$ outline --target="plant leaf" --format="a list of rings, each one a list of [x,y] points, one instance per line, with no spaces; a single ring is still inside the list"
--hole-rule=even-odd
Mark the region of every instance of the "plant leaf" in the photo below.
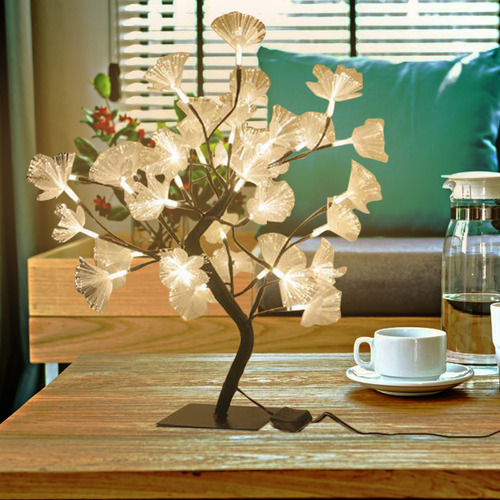
[[[73,163],[72,169],[72,173],[77,175],[88,176],[91,167],[93,163],[90,159],[84,156],[77,155]]]
[[[94,88],[101,97],[105,99],[109,98],[111,91],[111,83],[109,78],[106,74],[101,72],[96,75],[93,81]]]
[[[185,118],[186,114],[178,105],[179,99],[175,99],[174,102],[173,107],[177,117],[178,122],[182,121]]]
[[[122,221],[126,219],[129,215],[129,212],[127,208],[123,206],[119,205],[113,205],[107,217],[107,219],[111,221]]]
[[[81,137],[75,137],[74,142],[75,146],[80,153],[90,159],[92,162],[96,160],[99,154],[97,150],[90,141]]]

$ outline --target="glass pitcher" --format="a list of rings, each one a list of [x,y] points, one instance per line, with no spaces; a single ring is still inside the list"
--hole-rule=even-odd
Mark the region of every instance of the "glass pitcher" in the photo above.
[[[469,364],[496,364],[495,350],[492,340],[490,313],[490,304],[500,301],[500,173],[486,172],[465,172],[442,177],[447,179],[442,187],[451,189],[451,219],[448,226],[444,243],[442,266],[442,294],[441,327],[447,334],[448,361]]]

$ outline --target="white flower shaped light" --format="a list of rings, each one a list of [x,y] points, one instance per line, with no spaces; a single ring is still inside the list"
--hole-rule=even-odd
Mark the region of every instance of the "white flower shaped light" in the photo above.
[[[205,232],[204,236],[207,242],[214,244],[220,243],[223,240],[227,238],[227,234],[231,227],[230,225],[224,224],[217,221],[214,221]],[[226,213],[222,218],[223,221],[227,221],[231,224],[236,224],[239,218],[237,214],[232,214]]]
[[[197,117],[187,103],[179,102],[178,104],[181,109],[186,113],[186,117],[178,125],[178,129],[185,141],[189,141],[183,131],[186,127],[186,123],[190,123],[190,127],[200,128],[196,135],[201,135],[203,138],[203,142],[205,142],[203,131],[199,118],[200,118],[204,125],[207,137],[211,135],[215,128],[223,117],[222,112],[221,105],[217,103],[212,99],[207,97],[199,97],[195,98],[189,98],[189,103],[195,110],[199,117]]]
[[[275,105],[273,108],[272,118],[269,127],[270,137],[275,145],[283,147],[288,150],[292,150],[302,143],[302,125],[298,116],[279,105]]]
[[[345,266],[336,269],[334,266],[334,249],[330,242],[324,238],[321,238],[320,244],[314,255],[311,265],[311,269],[318,281],[322,281],[330,285],[333,285],[337,279],[345,274],[347,270]]]
[[[83,294],[89,306],[97,312],[102,313],[105,309],[113,288],[112,280],[108,272],[80,257],[80,265],[76,267],[75,278],[75,282],[76,288],[79,293]]]
[[[268,130],[252,127],[245,123],[243,126],[239,127],[236,136],[234,146],[234,153],[243,156],[257,160],[264,161],[269,164],[282,158],[283,155],[288,152],[289,148],[279,145],[276,140]]]
[[[157,149],[162,153],[157,163],[146,166],[146,172],[151,175],[164,175],[169,178],[173,178],[181,171],[186,169],[188,165],[188,159],[189,151],[187,146],[180,135],[175,133],[168,128],[164,128],[150,135],[156,144],[155,150]]]
[[[277,269],[283,273],[295,267],[304,268],[306,265],[307,261],[306,254],[296,246],[293,246],[281,255],[280,259],[276,265],[275,263],[287,240],[287,237],[278,233],[267,233],[258,237],[258,242],[263,259],[272,267],[276,266]],[[276,269],[272,269],[273,273]]]
[[[291,214],[295,201],[295,197],[292,189],[286,181],[270,182],[258,187],[255,192],[253,198],[249,199],[247,203],[247,208],[250,219],[259,224],[265,224],[268,222],[282,222]]]
[[[27,175],[27,180],[43,192],[39,194],[37,199],[41,201],[53,199],[57,197],[64,192],[75,202],[79,203],[79,198],[67,184],[70,177],[75,155],[74,153],[62,153],[57,155],[53,158],[42,154],[38,154],[31,160]]]
[[[171,250],[163,251],[161,256],[160,265],[160,279],[165,286],[169,288],[186,287],[196,287],[206,283],[208,280],[208,275],[201,269],[204,263],[203,257],[199,256],[188,256],[187,252],[180,248],[176,248]]]
[[[317,291],[317,282],[311,270],[306,268],[298,267],[293,268],[282,274],[279,272],[273,271],[279,279],[279,287],[282,301],[284,306],[289,310],[301,310],[305,308]]]
[[[364,125],[355,128],[352,134],[351,141],[355,149],[359,155],[368,158],[383,162],[388,162],[388,156],[385,152],[384,127],[384,119],[367,119]]]
[[[216,168],[222,166],[227,166],[228,162],[228,154],[224,145],[224,141],[219,141],[215,147],[214,164]]]
[[[253,116],[257,110],[257,106],[253,104],[247,104],[241,103],[240,99],[239,99],[236,107],[224,121],[233,129],[241,125]],[[219,100],[221,103],[221,114],[224,118],[233,109],[235,96],[231,93],[226,93],[219,96]]]
[[[236,61],[237,65],[241,65],[242,49],[259,43],[264,39],[266,31],[263,23],[255,17],[235,11],[221,16],[217,18],[212,22],[211,26],[214,31],[236,51]]]
[[[99,154],[98,158],[94,163],[89,172],[89,178],[93,181],[117,187],[121,187],[128,195],[133,194],[133,190],[131,186],[134,174],[140,169],[145,171],[149,165],[155,164],[160,158],[160,154],[155,149],[146,147],[139,143],[135,142],[126,141]]]
[[[93,254],[93,258],[99,267],[112,274],[129,270],[133,256],[138,254],[128,249],[117,244],[103,239],[96,239]],[[113,279],[113,286],[114,289],[124,285],[126,281],[125,275]]]
[[[104,268],[104,265],[97,260],[95,265],[80,257],[80,265],[76,267],[75,278],[75,282],[76,288],[79,293],[83,294],[89,306],[97,312],[102,313],[105,309],[113,289],[117,288],[125,284],[124,278],[128,272],[128,269],[121,269],[111,272]],[[99,254],[95,254],[95,257],[99,258]]]
[[[144,75],[144,79],[151,83],[150,89],[157,92],[166,92],[173,91],[177,92],[180,88],[184,66],[190,54],[185,52],[177,52],[179,53],[170,54],[163,57],[159,58],[155,65],[148,70]]]
[[[229,265],[229,259],[226,247],[224,246],[215,250],[210,260],[212,263],[216,271],[224,282],[229,282],[230,278]],[[230,250],[230,254],[232,265],[233,277],[242,272],[253,272],[254,268],[254,262],[246,253]]]
[[[271,84],[269,77],[261,70],[257,68],[241,68],[241,74],[240,93],[238,99],[238,103],[245,104],[253,104],[261,101],[267,93]],[[235,96],[237,88],[236,74],[236,70],[232,70],[229,81],[230,93]]]
[[[351,242],[356,240],[360,233],[361,227],[358,217],[353,212],[353,207],[348,200],[343,202],[337,202],[338,197],[328,198],[327,219],[327,228],[332,232]]]
[[[231,168],[237,175],[239,179],[234,188],[237,193],[244,185],[246,181],[255,185],[260,185],[269,181],[270,177],[270,173],[266,162],[257,158],[256,155],[248,155],[251,157],[243,156],[233,155],[231,162]]]
[[[382,198],[380,185],[372,173],[354,160],[352,160],[351,174],[347,191],[338,196],[338,200],[348,199],[351,204],[357,209],[365,213],[370,213],[366,205],[370,202],[381,200]]]
[[[285,163],[277,163],[274,165],[271,164],[268,168],[268,171],[270,179],[275,179],[284,173],[286,173],[289,169],[289,163],[287,162]]]
[[[306,84],[313,93],[319,97],[329,101],[329,105],[326,114],[332,117],[334,106],[336,101],[343,101],[359,97],[363,94],[357,92],[363,88],[362,74],[353,69],[349,69],[342,65],[339,65],[334,74],[331,69],[322,65],[318,64],[313,67],[313,74],[317,77],[318,82],[306,82]]]
[[[202,127],[197,119],[191,115],[192,116],[187,116],[177,124],[177,128],[182,139],[189,148],[198,150],[201,145],[205,143],[205,139]],[[201,161],[205,160],[200,158],[200,162]]]
[[[127,205],[133,218],[139,221],[145,221],[157,219],[160,215],[165,207],[173,209],[179,207],[179,202],[169,198],[170,183],[172,179],[166,179],[163,183],[159,181],[154,177],[148,177],[148,186],[136,182],[134,186],[136,194],[127,198]]]
[[[58,227],[54,228],[52,235],[53,238],[60,243],[67,242],[77,234],[80,233],[84,234],[93,238],[99,238],[98,234],[92,231],[85,229],[85,212],[81,206],[77,206],[76,212],[70,209],[64,204],[58,204],[55,210],[55,214],[60,217]]]
[[[310,301],[306,306],[302,315],[301,322],[301,326],[308,327],[316,325],[327,325],[339,320],[341,316],[340,308],[342,292],[333,287],[328,287],[319,289]]]
[[[319,146],[323,146],[333,144],[335,140],[335,133],[332,120],[323,113],[313,112],[307,112],[300,115],[301,135],[302,143],[307,149],[312,149],[318,145],[326,126],[326,120],[328,120],[328,126],[325,134]]]
[[[188,321],[195,319],[206,314],[209,302],[216,302],[216,300],[206,284],[200,284],[202,285],[188,286],[180,286],[170,289],[169,294],[169,301],[171,305],[182,318],[183,320]]]

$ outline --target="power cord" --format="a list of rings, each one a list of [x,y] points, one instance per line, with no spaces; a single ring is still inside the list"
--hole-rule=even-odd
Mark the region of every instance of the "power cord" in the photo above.
[[[386,432],[362,431],[349,424],[339,417],[328,411],[313,419],[311,413],[307,410],[300,410],[287,407],[284,407],[274,412],[264,406],[256,401],[239,388],[236,389],[251,402],[263,410],[270,416],[270,420],[273,426],[280,430],[288,432],[299,432],[312,423],[318,423],[326,418],[330,418],[337,423],[349,430],[360,435],[383,436],[427,436],[451,439],[455,438],[466,439],[475,439],[488,438],[500,433],[500,429],[487,434],[479,435],[451,435],[438,433],[424,432]]]

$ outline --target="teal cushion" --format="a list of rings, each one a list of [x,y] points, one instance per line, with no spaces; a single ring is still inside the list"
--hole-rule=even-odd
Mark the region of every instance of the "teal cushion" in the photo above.
[[[325,111],[329,102],[316,96],[304,85],[308,81],[317,81],[311,72],[315,64],[322,64],[334,70],[339,63],[363,73],[363,94],[361,98],[336,103],[333,119],[337,140],[350,137],[353,129],[369,118],[381,118],[385,120],[386,151],[390,158],[386,164],[360,157],[351,145],[315,152],[308,157],[291,163],[289,171],[281,177],[290,184],[296,194],[296,203],[292,214],[283,224],[269,224],[261,228],[261,232],[276,231],[287,234],[325,202],[327,197],[342,193],[347,186],[352,158],[374,173],[381,185],[383,200],[368,204],[370,215],[357,212],[362,225],[361,236],[443,236],[449,219],[449,191],[442,189],[442,174],[473,170],[498,171],[498,159],[495,145],[500,125],[500,48],[448,61],[394,63],[361,57],[343,59],[330,56],[297,54],[261,47],[258,52],[259,66],[270,77],[271,85],[268,95],[268,112],[277,103],[297,114],[309,111]],[[315,223],[308,226],[299,234],[306,234],[311,226],[315,227],[324,221],[316,219]]]

